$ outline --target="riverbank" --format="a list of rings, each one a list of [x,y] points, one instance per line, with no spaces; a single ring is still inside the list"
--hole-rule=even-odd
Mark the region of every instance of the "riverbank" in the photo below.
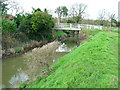
[[[15,56],[17,57],[6,58],[2,63],[3,67],[3,71],[6,71],[4,72],[3,73],[3,87],[8,88],[18,88],[19,83],[23,82],[27,80],[32,81],[30,80],[35,80],[35,78],[39,76],[44,77],[48,76],[47,75],[47,73],[50,69],[51,72],[51,69],[49,67],[54,63],[58,61],[62,57],[68,53],[70,52],[68,51],[74,50],[72,49],[76,47],[76,45],[75,40],[74,42],[72,37],[62,41],[57,41],[51,42],[42,46],[42,47],[35,48],[32,50],[25,53],[21,55]],[[69,41],[71,42],[68,42]],[[74,41],[75,39],[76,40],[75,38]]]
[[[58,62],[51,66],[53,67],[50,68],[54,69],[54,72],[50,74],[50,72],[48,77],[41,79],[43,78],[39,77],[34,81],[28,84],[25,84],[24,82],[24,86],[22,86],[23,84],[22,83],[20,87],[33,88],[77,88],[117,88],[118,86],[118,34],[116,33],[100,32],[93,37],[89,38],[86,42],[81,44],[78,48],[74,49],[73,51],[61,58]]]
[[[74,40],[75,36],[69,35],[70,34],[66,35],[68,34],[61,32],[63,33],[60,33],[58,32],[55,39],[51,41],[47,42],[43,41],[45,42],[42,41],[38,41],[40,42],[33,40],[32,41],[25,43],[19,45],[19,46],[7,49],[8,50],[3,49],[5,50],[2,50],[2,60],[8,58],[17,56],[25,53],[35,48],[44,46],[45,44],[56,41],[61,41],[71,37],[72,38],[73,38]],[[80,43],[85,42],[88,38],[93,36],[99,32],[101,32],[101,30],[82,30],[84,31],[80,31],[82,32],[76,36],[77,37],[78,37],[76,41],[77,46],[81,45],[80,44]]]
[[[38,48],[43,46],[51,42],[58,41],[60,41],[64,39],[69,38],[69,37],[65,35],[64,37],[64,35],[62,36],[57,38],[49,42],[37,41],[33,40],[24,44],[22,44],[18,47],[10,48],[6,50],[2,50],[2,59],[4,59],[17,56],[25,53],[35,48]]]
[[[39,41],[32,41],[27,43],[20,45],[22,46],[11,48],[10,48],[7,50],[2,50],[2,59],[13,57],[19,55],[20,55],[33,49],[33,48],[40,47],[45,44],[41,42],[43,41],[37,42]]]

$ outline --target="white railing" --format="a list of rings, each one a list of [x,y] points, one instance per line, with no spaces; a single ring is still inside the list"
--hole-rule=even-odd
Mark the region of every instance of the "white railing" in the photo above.
[[[81,25],[79,24],[65,23],[59,23],[61,24],[55,23],[55,27],[60,28],[81,28]]]
[[[81,28],[94,29],[98,29],[102,30],[103,28],[103,26],[93,25],[86,24],[82,24],[70,23],[59,23],[61,24],[55,23],[55,28],[79,28],[77,29]]]

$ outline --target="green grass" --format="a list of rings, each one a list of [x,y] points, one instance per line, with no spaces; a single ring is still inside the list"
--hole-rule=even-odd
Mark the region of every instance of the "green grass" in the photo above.
[[[38,79],[30,84],[27,88],[117,88],[118,86],[118,37],[117,33],[100,32],[93,37],[89,38],[86,42],[81,44],[78,48],[74,49],[71,53],[67,54],[51,67],[55,69],[56,70],[52,73],[46,78],[42,79]]]
[[[103,30],[110,30],[110,27],[103,27]],[[111,29],[114,31],[119,29],[116,27],[111,27]]]
[[[100,32],[103,32],[101,30],[95,29],[84,29],[81,31],[87,35],[93,35],[93,36]]]
[[[56,34],[56,38],[66,35],[67,34],[61,31],[58,31]]]
[[[113,32],[120,33],[120,31],[116,30],[118,31],[111,31]]]

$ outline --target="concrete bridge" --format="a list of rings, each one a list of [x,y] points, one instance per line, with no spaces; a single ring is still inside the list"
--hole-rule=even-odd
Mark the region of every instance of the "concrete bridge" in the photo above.
[[[86,24],[82,24],[70,23],[59,23],[61,24],[55,23],[55,28],[53,29],[60,30],[75,30],[79,31],[83,29],[81,28],[94,29],[98,29],[102,30],[104,28],[102,26],[90,25]]]
[[[61,23],[59,24],[55,23],[55,28],[53,29],[60,30],[76,30],[80,31],[81,29],[81,28],[80,24],[76,24],[66,23]]]
[[[103,26],[91,25],[87,24],[83,24],[69,23],[59,23],[61,24],[55,23],[55,27],[53,28],[54,30],[53,29],[54,36],[56,36],[56,32],[60,31],[61,29],[61,31],[68,30],[68,32],[74,31],[76,32],[74,32],[76,36],[77,34],[80,38],[81,37],[81,33],[80,35],[82,28],[83,30],[86,29],[97,29],[102,30],[103,28]]]

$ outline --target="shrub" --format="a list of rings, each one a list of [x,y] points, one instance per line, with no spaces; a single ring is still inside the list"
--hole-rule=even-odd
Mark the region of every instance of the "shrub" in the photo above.
[[[36,33],[36,36],[41,36],[44,41],[45,37],[47,39],[52,39],[52,29],[54,26],[54,22],[52,16],[44,12],[38,11],[34,13],[31,19],[32,29],[34,29],[30,32],[34,33],[32,32]]]
[[[2,32],[3,34],[7,34],[13,32],[15,32],[17,30],[17,26],[15,22],[13,21],[3,20],[2,23]]]
[[[22,21],[20,24],[19,29],[20,31],[26,33],[24,34],[29,34],[30,31],[32,31],[32,27],[31,22],[32,15],[30,14],[28,14]]]
[[[18,28],[20,24],[21,21],[22,23],[22,20],[26,17],[24,15],[16,14],[16,18],[14,19],[17,25]]]

